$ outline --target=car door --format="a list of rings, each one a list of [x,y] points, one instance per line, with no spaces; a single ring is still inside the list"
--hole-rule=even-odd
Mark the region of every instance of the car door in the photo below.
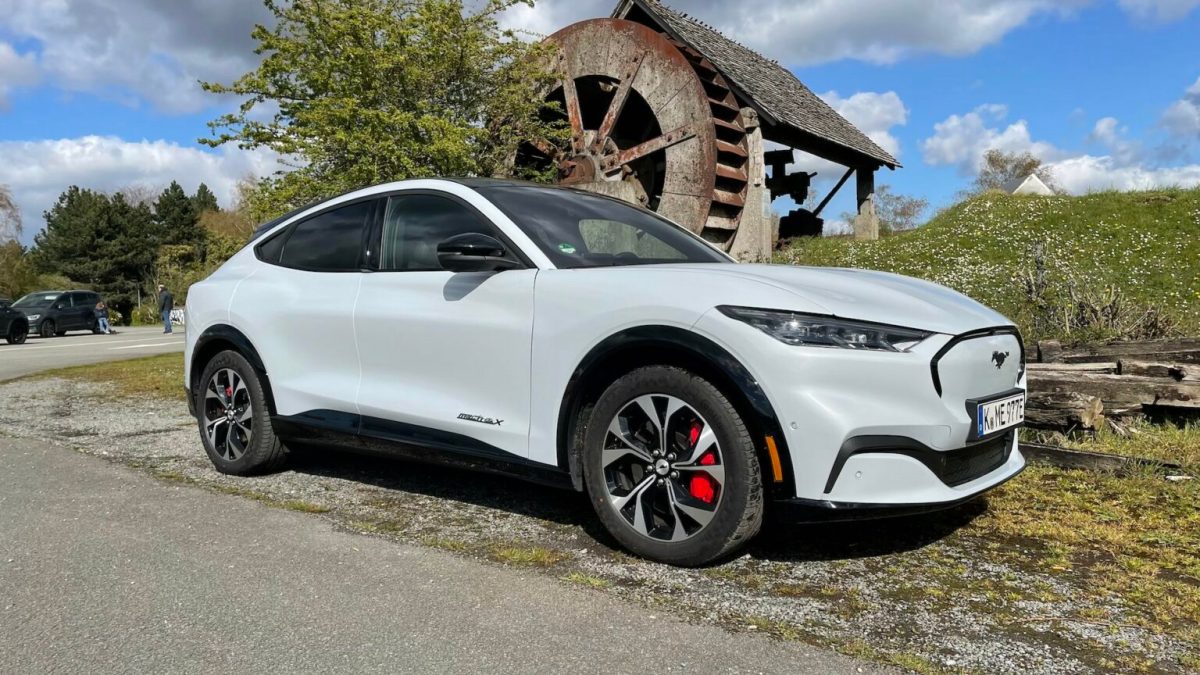
[[[230,305],[230,323],[248,337],[260,355],[267,370],[277,414],[296,417],[333,431],[356,432],[357,426],[356,394],[360,372],[354,337],[353,311],[362,278],[362,252],[367,224],[373,220],[378,199],[372,197],[334,204],[298,221],[254,247],[261,264],[239,284]]]
[[[79,330],[83,327],[80,314],[83,303],[83,294],[76,292],[70,292],[63,296],[64,307],[59,313],[58,330],[62,331],[71,330]]]
[[[525,458],[528,454],[530,356],[533,320],[533,292],[537,270],[526,264],[491,222],[466,202],[447,193],[407,191],[389,197],[382,221],[377,271],[364,276],[355,313],[355,327],[363,370],[358,399],[363,435],[493,455],[498,451]],[[498,272],[453,273],[442,269],[435,256],[438,242],[465,232],[480,232],[504,241],[507,253],[519,262],[519,268]]]

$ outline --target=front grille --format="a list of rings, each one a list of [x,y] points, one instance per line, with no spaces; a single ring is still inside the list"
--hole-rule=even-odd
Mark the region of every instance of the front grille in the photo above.
[[[1008,459],[1012,446],[1013,435],[1011,432],[997,438],[957,450],[936,453],[936,457],[930,457],[927,466],[947,485],[951,487],[967,483],[991,472],[1003,465]]]

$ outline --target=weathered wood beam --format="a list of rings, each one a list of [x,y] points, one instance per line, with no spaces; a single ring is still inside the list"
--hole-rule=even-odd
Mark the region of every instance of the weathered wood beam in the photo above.
[[[849,168],[826,196],[819,204],[813,212],[813,216],[818,216],[823,210],[829,202],[838,192],[843,186],[855,170],[854,168]]]

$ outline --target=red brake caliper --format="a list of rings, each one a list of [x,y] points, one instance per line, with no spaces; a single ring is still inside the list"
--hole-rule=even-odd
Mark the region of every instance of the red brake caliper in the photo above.
[[[688,487],[691,496],[710,505],[715,497],[714,481],[707,473],[699,472],[691,476]],[[689,444],[694,449],[701,432],[701,426],[699,422],[695,422],[689,432]],[[699,465],[710,466],[716,464],[715,454],[708,452],[699,458]]]

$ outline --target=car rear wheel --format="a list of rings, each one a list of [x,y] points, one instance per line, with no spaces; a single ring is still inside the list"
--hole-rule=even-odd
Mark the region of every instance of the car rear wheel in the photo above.
[[[216,355],[203,370],[195,401],[201,439],[209,458],[219,472],[236,475],[252,475],[272,472],[280,468],[287,459],[287,447],[273,433],[262,379],[245,358],[236,352],[225,351]]]
[[[618,379],[601,396],[592,411],[585,436],[584,476],[592,505],[609,532],[627,549],[645,557],[675,565],[698,566],[717,560],[748,542],[761,528],[763,509],[763,486],[753,440],[734,406],[713,384],[691,372],[676,367],[652,366],[637,369]]]
[[[44,338],[50,338],[56,334],[56,326],[54,321],[50,320],[45,320],[40,324],[39,331],[40,336]]]
[[[25,343],[28,335],[28,328],[26,324],[14,321],[10,327],[6,340],[10,344],[20,344]]]

